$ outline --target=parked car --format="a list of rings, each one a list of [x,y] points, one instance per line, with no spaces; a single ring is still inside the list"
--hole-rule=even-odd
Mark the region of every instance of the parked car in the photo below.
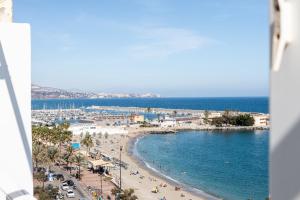
[[[69,186],[74,186],[75,185],[73,181],[71,180],[67,180],[62,183],[65,183]]]
[[[54,174],[53,177],[57,180],[64,181],[65,180],[63,174]]]
[[[46,172],[46,168],[42,167],[35,167],[34,170],[36,172]]]
[[[69,198],[75,198],[75,192],[74,194],[73,190],[68,190],[66,196]]]
[[[69,190],[69,185],[66,183],[62,183],[61,188],[61,189],[65,191],[68,190]]]

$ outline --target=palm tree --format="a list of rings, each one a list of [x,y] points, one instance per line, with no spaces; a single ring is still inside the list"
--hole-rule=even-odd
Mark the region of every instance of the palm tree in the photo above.
[[[34,177],[37,181],[42,182],[42,187],[44,191],[44,186],[47,179],[47,177],[44,172],[40,172],[36,174],[35,173]]]
[[[81,173],[80,168],[81,164],[84,160],[84,158],[82,154],[80,153],[79,153],[74,156],[74,160],[78,167],[78,178],[80,181],[81,177]]]
[[[61,150],[62,144],[67,143],[65,142],[70,142],[72,139],[72,133],[73,132],[69,131],[68,132],[69,124],[65,123],[60,125],[56,127],[55,127],[53,131],[54,131],[59,145],[59,151],[61,154]]]
[[[48,147],[48,152],[47,152],[48,154],[47,155],[50,162],[49,169],[50,171],[51,164],[55,163],[59,158],[59,153],[58,149],[54,147],[50,147],[49,149]]]
[[[33,159],[36,167],[37,168],[40,166],[38,165],[43,163],[43,159],[45,154],[45,147],[41,144],[33,143],[32,152]]]
[[[72,146],[68,146],[66,150],[66,152],[64,156],[64,160],[67,162],[67,167],[69,167],[69,164],[72,163],[72,157],[74,153],[74,148],[73,150]],[[69,171],[70,169],[70,173],[71,175],[71,170],[72,170],[70,166]]]
[[[48,141],[49,133],[48,135],[49,128],[47,127],[37,126],[33,126],[32,129],[32,139],[34,143],[46,142]]]
[[[81,142],[81,144],[87,147],[88,151],[89,152],[90,152],[90,148],[94,146],[92,138],[90,134],[88,132],[85,136],[85,137]]]
[[[177,111],[175,109],[173,112],[173,113],[174,118],[177,114]]]

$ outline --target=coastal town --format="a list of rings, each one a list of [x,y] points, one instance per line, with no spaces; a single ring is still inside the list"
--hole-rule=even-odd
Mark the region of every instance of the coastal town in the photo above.
[[[188,200],[207,199],[218,199],[207,194],[195,194],[181,185],[166,179],[144,166],[131,152],[137,138],[149,134],[174,134],[186,130],[212,130],[218,130],[222,131],[231,130],[260,130],[269,128],[269,114],[259,113],[251,113],[227,110],[223,111],[176,109],[106,106],[90,106],[82,108],[32,110],[33,140],[33,161],[37,171],[41,169],[45,171],[46,177],[42,182],[52,188],[57,188],[54,198],[59,199],[76,197],[90,199],[114,199],[121,195],[128,195],[135,199],[159,199],[163,200],[170,199],[184,199]],[[58,155],[50,161],[54,167],[49,167],[49,161],[43,161],[41,146],[46,147],[51,158],[52,149],[56,149]],[[41,186],[41,180],[36,173],[35,184]]]
[[[222,128],[227,129],[231,128],[236,129],[248,128],[255,129],[267,129],[269,126],[269,114],[251,112],[251,113],[227,110],[223,111],[192,110],[184,109],[174,109],[130,107],[108,106],[90,106],[90,107],[74,109],[52,109],[32,110],[32,121],[33,125],[49,125],[61,122],[68,122],[72,124],[70,128],[75,135],[79,132],[89,132],[115,134],[127,134],[131,128],[141,128],[150,127],[159,132],[166,130],[179,130],[192,129],[197,130],[218,129]],[[232,125],[229,123],[214,123],[223,116],[231,117],[246,116],[252,117],[253,121],[251,124],[242,125]]]

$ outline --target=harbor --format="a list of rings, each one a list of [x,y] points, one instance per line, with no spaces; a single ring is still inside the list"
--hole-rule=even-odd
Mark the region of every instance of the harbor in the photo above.
[[[147,128],[153,130],[150,132],[158,132],[160,131],[165,132],[166,128],[170,133],[179,130],[191,129],[194,130],[212,130],[216,129],[220,130],[233,129],[249,129],[253,128],[262,129],[268,129],[269,125],[269,114],[252,112],[226,111],[201,110],[181,109],[173,109],[142,107],[131,107],[109,106],[87,106],[89,107],[74,109],[75,108],[67,109],[52,109],[32,110],[32,125],[52,125],[56,123],[68,122],[72,125],[80,126],[78,125],[86,126],[90,125],[95,127],[106,127],[127,129],[134,128]],[[222,126],[217,126],[210,123],[215,119],[220,118],[225,115],[235,116],[246,115],[251,116],[254,120],[253,125],[249,126],[235,126],[228,124],[222,124]]]

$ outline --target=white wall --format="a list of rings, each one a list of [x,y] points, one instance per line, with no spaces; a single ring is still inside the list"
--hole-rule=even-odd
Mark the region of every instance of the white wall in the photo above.
[[[300,144],[300,61],[300,11],[300,0],[289,0],[287,1],[281,1],[291,6],[289,11],[282,7],[280,8],[281,12],[286,12],[291,18],[281,25],[291,24],[291,29],[289,33],[291,37],[291,41],[283,53],[283,58],[279,70],[271,70],[271,93],[270,98],[271,126],[270,149],[270,190],[272,200],[292,200],[300,199]],[[270,0],[271,4],[271,14],[274,14],[273,5],[274,0]],[[273,15],[271,15],[271,24],[273,21]]]
[[[31,156],[31,52],[30,29],[29,24],[0,23],[0,40],[1,44],[0,49],[0,63],[1,61],[0,72],[0,189],[8,194],[17,190],[25,190],[31,194],[33,193],[32,169]],[[5,68],[5,61],[7,64],[7,71]],[[3,50],[3,54],[1,53],[1,49]]]

